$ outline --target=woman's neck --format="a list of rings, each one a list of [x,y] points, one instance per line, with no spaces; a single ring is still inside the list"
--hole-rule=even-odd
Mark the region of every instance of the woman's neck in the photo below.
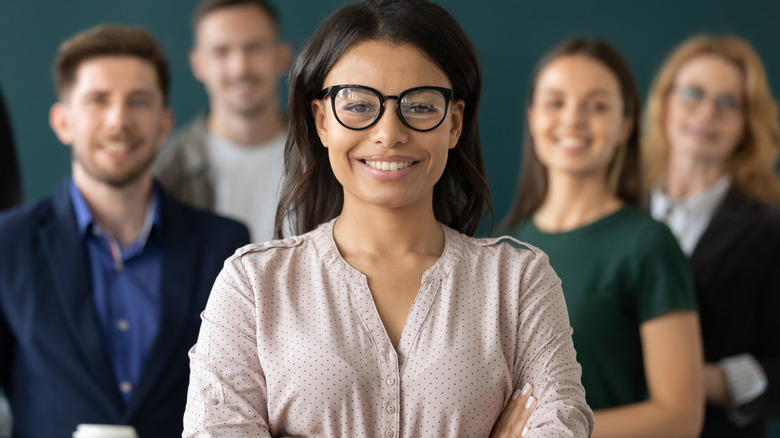
[[[381,207],[372,207],[350,208],[346,202],[341,214],[334,226],[333,235],[340,252],[346,258],[360,254],[388,257],[401,257],[407,254],[414,254],[439,257],[443,251],[444,245],[444,235],[441,226],[435,219],[432,208],[422,210],[409,207],[393,209]]]
[[[670,160],[666,175],[663,181],[663,191],[672,199],[678,201],[690,195],[703,192],[717,182],[721,177],[728,172],[724,163],[708,162],[691,159],[687,157],[670,157]]]
[[[560,232],[569,231],[591,223],[612,213],[622,206],[622,201],[614,194],[609,191],[603,178],[585,178],[571,177],[564,175],[550,175],[547,193],[544,200],[533,216],[534,225],[541,230],[548,232]]]

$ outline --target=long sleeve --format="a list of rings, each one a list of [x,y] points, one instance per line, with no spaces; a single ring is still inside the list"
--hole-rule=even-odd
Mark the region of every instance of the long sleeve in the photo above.
[[[573,345],[567,310],[560,281],[549,264],[546,255],[540,254],[530,265],[524,276],[522,287],[531,291],[524,297],[521,319],[522,323],[519,336],[522,340],[522,348],[518,349],[516,364],[518,379],[514,387],[521,388],[526,381],[535,384],[534,395],[540,400],[529,422],[529,437],[589,437],[593,429],[594,421],[593,413],[586,402],[584,389],[580,382],[581,368],[576,359],[576,353]]]
[[[240,258],[234,257],[227,261],[215,283],[207,306],[202,315],[203,322],[197,343],[190,351],[191,375],[184,421],[184,437],[270,437],[266,404],[266,384],[257,352],[257,321],[255,313],[254,295]]]

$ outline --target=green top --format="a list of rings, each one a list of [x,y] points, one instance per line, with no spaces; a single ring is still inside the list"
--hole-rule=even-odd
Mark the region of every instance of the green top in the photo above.
[[[692,278],[687,260],[668,228],[635,207],[625,206],[615,212],[597,221],[568,232],[556,233],[545,233],[538,230],[530,219],[512,233],[517,238],[538,247],[547,253],[551,264],[561,279],[572,327],[577,358],[583,369],[582,381],[590,407],[594,410],[624,405],[646,400],[648,395],[643,364],[640,333],[640,324],[675,309],[696,310]]]

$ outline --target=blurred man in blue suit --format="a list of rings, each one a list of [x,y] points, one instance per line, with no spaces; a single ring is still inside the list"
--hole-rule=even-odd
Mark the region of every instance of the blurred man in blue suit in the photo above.
[[[14,414],[14,437],[69,437],[79,423],[133,424],[140,437],[173,437],[181,434],[188,379],[188,349],[195,343],[200,324],[200,313],[225,258],[250,239],[245,225],[179,204],[154,182],[150,168],[157,150],[170,132],[174,120],[167,103],[169,86],[168,64],[161,48],[147,32],[122,26],[100,26],[75,35],[60,46],[54,70],[58,100],[50,110],[50,125],[61,142],[72,149],[72,175],[45,199],[3,212],[0,217],[0,382],[7,393]]]

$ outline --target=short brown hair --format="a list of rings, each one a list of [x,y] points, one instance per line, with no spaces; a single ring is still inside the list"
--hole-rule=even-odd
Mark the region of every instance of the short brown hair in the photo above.
[[[158,84],[163,96],[163,102],[167,107],[170,87],[169,67],[163,49],[147,31],[141,29],[120,25],[100,25],[78,33],[60,44],[53,68],[54,86],[58,98],[62,99],[74,84],[78,67],[85,61],[92,58],[106,56],[129,56],[139,58],[152,64],[157,74]]]
[[[780,127],[778,123],[778,106],[772,95],[763,65],[758,54],[746,40],[733,35],[716,36],[703,34],[690,37],[674,49],[660,68],[650,88],[646,112],[644,135],[642,139],[643,157],[648,176],[644,190],[649,193],[666,172],[669,160],[669,144],[665,128],[667,99],[672,89],[678,72],[689,60],[702,55],[715,55],[737,66],[744,75],[745,131],[740,144],[728,163],[728,171],[734,180],[734,184],[744,192],[767,202],[780,204],[780,181],[775,172],[774,166],[780,154]]]
[[[264,0],[202,0],[198,5],[193,13],[191,22],[193,33],[202,19],[211,13],[218,10],[230,7],[248,5],[255,5],[267,13],[275,27],[279,29],[279,17],[275,8],[268,2]]]

